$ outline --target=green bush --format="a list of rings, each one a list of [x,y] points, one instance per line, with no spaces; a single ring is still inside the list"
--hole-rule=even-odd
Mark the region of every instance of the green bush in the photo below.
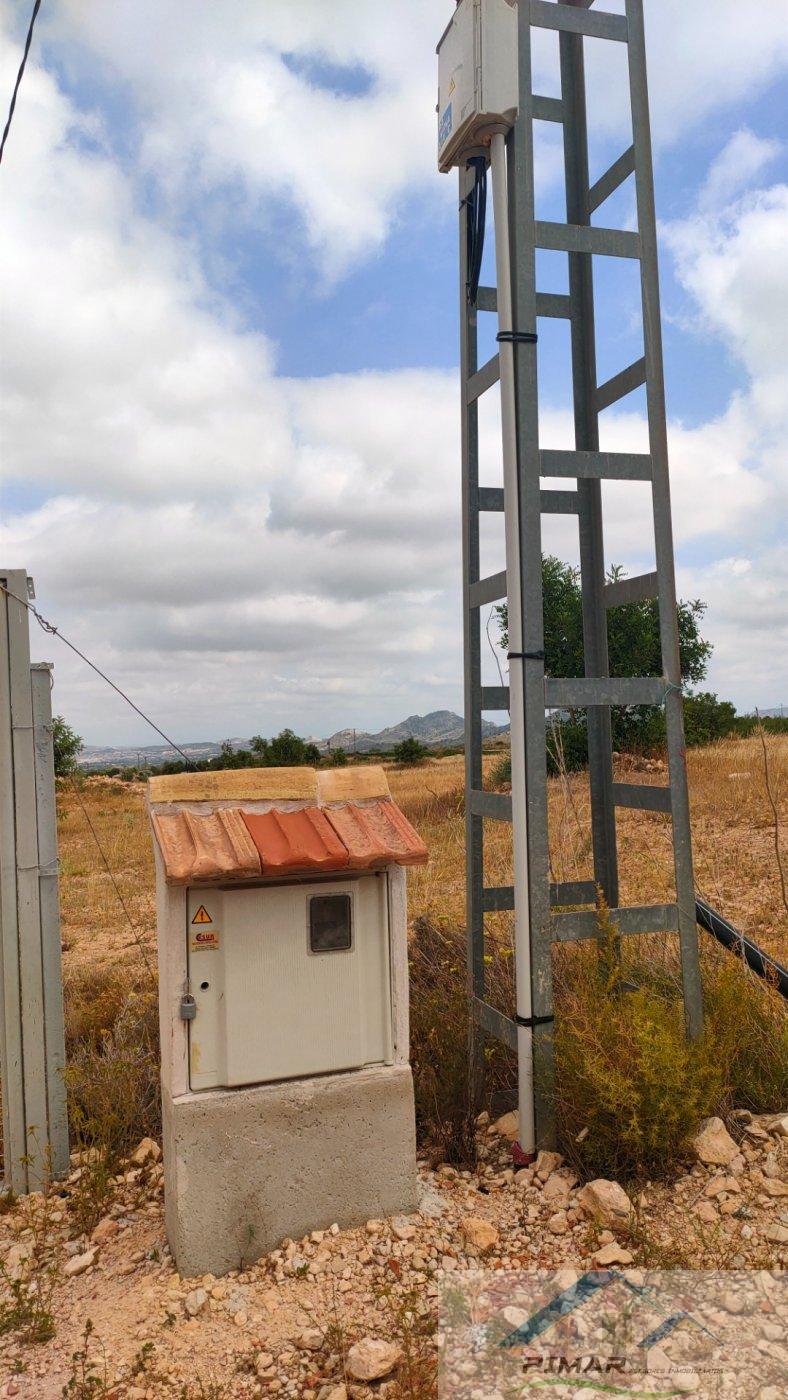
[[[392,756],[395,762],[407,766],[411,766],[422,763],[429,755],[429,750],[414,736],[409,736],[394,747]]]
[[[712,1114],[724,1116],[737,1107],[763,1112],[784,1109],[785,1085],[788,1080],[788,1014],[780,996],[715,945],[701,945],[706,1023],[703,1035],[693,1042],[687,1041],[677,968],[668,971],[648,959],[621,967],[614,955],[613,932],[602,915],[602,947],[563,948],[556,960],[556,1072],[555,1105],[562,1149],[582,1175],[631,1180],[662,1177],[680,1169],[701,1119]],[[624,990],[624,979],[638,990]]]

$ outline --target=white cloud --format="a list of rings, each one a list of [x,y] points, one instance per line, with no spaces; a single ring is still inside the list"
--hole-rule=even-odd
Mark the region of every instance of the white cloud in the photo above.
[[[198,738],[291,724],[320,734],[347,723],[383,724],[410,710],[460,705],[458,392],[456,374],[407,370],[300,381],[277,378],[274,350],[263,334],[250,334],[206,282],[194,244],[139,208],[132,179],[112,154],[99,118],[76,111],[52,78],[32,60],[3,175],[5,219],[0,250],[0,292],[5,310],[3,383],[6,469],[34,492],[6,521],[2,558],[35,573],[43,608],[177,737]],[[719,160],[702,209],[668,233],[702,333],[723,338],[746,372],[746,385],[716,423],[671,429],[676,536],[686,558],[712,541],[722,563],[684,564],[682,591],[709,597],[719,689],[743,701],[772,696],[777,684],[762,622],[773,618],[778,576],[768,535],[778,510],[777,450],[784,440],[777,369],[785,290],[780,238],[786,198],[780,187],[728,199],[746,155],[739,148]],[[271,46],[313,52],[348,63],[367,52],[367,19],[353,32],[358,6],[323,7],[270,5]],[[90,740],[141,737],[137,722],[49,638],[36,649],[57,662],[57,703]],[[647,568],[641,528],[630,496],[609,488],[608,558]],[[146,8],[79,7],[84,23],[122,26],[105,39],[113,66]],[[190,42],[202,64],[205,25],[214,24],[218,68],[224,73],[226,16],[197,5]],[[606,423],[607,447],[638,450],[643,420],[631,412]],[[381,67],[390,44],[393,74],[402,70],[401,34],[386,6],[387,24],[372,53]],[[188,86],[168,117],[172,141],[191,142]],[[161,53],[169,54],[180,31],[171,6],[161,6]],[[240,32],[260,43],[260,7],[238,4]],[[567,443],[567,416],[547,412],[544,442]],[[485,428],[485,459],[498,457],[495,417]],[[747,559],[750,568],[726,586],[728,558]],[[17,61],[6,45],[0,80],[7,88]],[[129,82],[140,83],[146,56],[134,53]],[[342,113],[330,97],[325,130]],[[369,209],[388,208],[375,187]],[[169,157],[175,165],[188,152],[173,144]],[[328,235],[316,219],[315,248]]]
[[[272,199],[292,202],[301,218],[308,245],[324,274],[332,279],[382,247],[404,197],[416,190],[446,206],[454,200],[455,183],[436,174],[436,44],[452,12],[452,0],[264,0],[233,0],[232,7],[199,0],[114,0],[110,6],[63,0],[43,26],[58,44],[60,59],[92,77],[96,71],[127,100],[134,118],[125,139],[138,140],[140,165],[180,207],[192,196],[212,196],[211,219],[224,207],[233,222],[244,218],[258,229],[270,218]],[[715,0],[713,22],[705,5],[678,0],[647,4],[648,44],[655,142],[662,147],[687,136],[692,127],[776,78],[788,62],[788,32],[781,3],[762,5],[756,21],[741,0]],[[587,60],[592,140],[629,140],[629,98],[624,45],[590,41]],[[556,35],[535,31],[535,86],[552,92],[558,80]],[[540,177],[556,183],[562,166],[556,142],[539,149]],[[356,81],[351,93],[321,72],[319,65],[333,65]]]

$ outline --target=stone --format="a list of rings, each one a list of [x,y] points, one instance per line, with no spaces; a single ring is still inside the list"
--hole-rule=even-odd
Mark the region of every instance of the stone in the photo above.
[[[780,1224],[774,1224],[768,1226],[764,1231],[764,1238],[770,1242],[778,1244],[788,1244],[788,1226]]]
[[[565,1211],[559,1211],[552,1215],[547,1222],[547,1227],[550,1232],[555,1235],[562,1235],[568,1233],[569,1225]]]
[[[25,1275],[31,1256],[31,1250],[28,1245],[21,1243],[11,1247],[5,1258],[5,1267],[9,1277],[14,1281],[18,1281]]]
[[[348,1393],[347,1388],[343,1382],[341,1384],[331,1389],[326,1396],[324,1400],[348,1400]]]
[[[66,1277],[75,1277],[84,1273],[94,1265],[98,1256],[98,1248],[93,1248],[72,1257],[64,1265],[63,1272]]]
[[[355,1380],[367,1382],[381,1379],[391,1374],[401,1360],[402,1354],[400,1347],[392,1343],[370,1337],[365,1337],[349,1349],[346,1364],[349,1375]]]
[[[699,1132],[693,1142],[693,1149],[699,1160],[707,1165],[730,1166],[739,1154],[738,1146],[731,1137],[720,1117],[710,1117],[703,1121]]]
[[[718,1219],[717,1211],[711,1201],[701,1201],[695,1210],[698,1217],[703,1223],[710,1224],[715,1224]]]
[[[576,1181],[572,1176],[567,1176],[559,1172],[554,1172],[548,1179],[543,1188],[543,1199],[549,1201],[565,1200],[569,1195]]]
[[[145,1137],[141,1141],[130,1159],[136,1165],[140,1166],[149,1161],[158,1162],[162,1155],[160,1146],[151,1137]]]
[[[784,1138],[788,1138],[788,1115],[780,1115],[773,1120],[770,1126],[769,1130],[773,1135]]]
[[[298,1336],[297,1341],[297,1345],[301,1350],[314,1351],[320,1350],[324,1340],[323,1333],[318,1329],[307,1329]]]
[[[564,1158],[561,1154],[545,1150],[541,1150],[538,1154],[535,1164],[535,1175],[542,1183],[546,1183],[552,1173],[562,1166]]]
[[[460,1230],[468,1244],[481,1253],[490,1249],[498,1243],[499,1233],[496,1227],[486,1220],[475,1216],[467,1216],[460,1221]]]
[[[519,1113],[515,1110],[501,1116],[492,1126],[493,1132],[505,1138],[509,1141],[516,1141],[519,1135]]]
[[[617,1183],[603,1179],[598,1179],[587,1184],[578,1194],[578,1203],[586,1214],[599,1223],[609,1227],[628,1226],[632,1212],[631,1202],[621,1186]]]
[[[616,1244],[608,1244],[594,1253],[593,1258],[596,1264],[605,1267],[616,1264],[623,1265],[633,1264],[633,1257],[632,1253]]]
[[[724,1193],[740,1193],[742,1188],[740,1184],[735,1177],[729,1176],[717,1176],[712,1179],[705,1188],[704,1194],[708,1197],[713,1198]]]
[[[416,1234],[416,1226],[404,1217],[393,1217],[391,1224],[392,1232],[397,1239],[404,1242],[413,1239]]]
[[[788,1184],[778,1179],[765,1178],[762,1185],[763,1191],[769,1196],[774,1199],[788,1197]]]
[[[120,1227],[117,1221],[108,1217],[104,1217],[95,1227],[91,1235],[92,1242],[98,1245],[104,1244],[111,1238],[118,1234]]]
[[[185,1311],[190,1318],[197,1317],[203,1310],[206,1306],[208,1301],[208,1295],[206,1290],[200,1287],[192,1290],[187,1294],[184,1303]]]

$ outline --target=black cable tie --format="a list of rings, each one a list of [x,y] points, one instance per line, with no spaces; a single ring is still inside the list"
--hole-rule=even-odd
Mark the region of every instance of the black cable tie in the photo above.
[[[542,649],[541,651],[525,652],[521,652],[511,651],[507,652],[507,660],[518,659],[526,660],[545,661],[547,656]]]
[[[525,1028],[533,1028],[554,1023],[555,1019],[554,1015],[523,1017],[516,1015],[514,1019],[517,1026]]]
[[[504,331],[498,333],[496,337],[497,342],[516,345],[521,344],[538,344],[538,335],[535,333],[516,331]]]

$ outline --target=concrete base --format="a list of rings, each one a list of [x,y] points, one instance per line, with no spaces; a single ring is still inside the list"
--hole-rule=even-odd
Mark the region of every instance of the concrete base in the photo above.
[[[250,1088],[163,1096],[165,1188],[165,1216],[168,1240],[178,1270],[185,1278],[209,1272],[217,1276],[250,1263],[277,1246],[284,1237],[296,1239],[335,1222],[347,1229],[372,1218],[417,1210],[415,1123],[411,1067],[403,1064]]]

